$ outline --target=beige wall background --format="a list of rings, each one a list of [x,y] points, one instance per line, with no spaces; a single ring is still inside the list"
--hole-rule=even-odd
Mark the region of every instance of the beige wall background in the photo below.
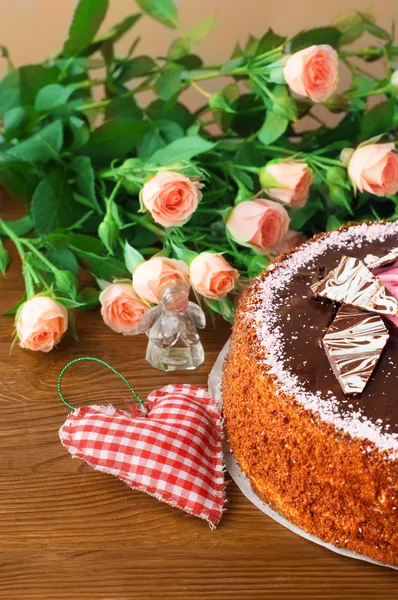
[[[176,0],[183,29],[188,32],[200,21],[211,15],[217,15],[217,22],[210,36],[195,47],[195,51],[209,64],[221,62],[229,58],[237,41],[244,43],[250,34],[261,36],[271,26],[278,34],[291,35],[303,29],[329,24],[334,17],[350,10],[372,11],[380,25],[390,30],[394,19],[398,21],[398,0],[353,0]],[[63,45],[76,4],[78,0],[0,0],[0,44],[6,46],[15,65],[36,63],[57,54]],[[180,37],[178,33],[159,24],[148,17],[144,17],[118,44],[117,49],[125,53],[136,36],[142,37],[135,53],[156,56],[165,54],[173,39]],[[105,30],[124,18],[139,11],[135,0],[110,0],[108,14],[100,30]],[[203,104],[203,98],[192,88],[184,92],[182,99],[193,109]],[[339,115],[331,115],[324,107],[318,106],[315,113],[332,125],[339,120]],[[203,87],[211,93],[224,84],[217,80],[203,82]],[[340,70],[340,86],[343,90],[349,82],[348,72],[343,66]],[[374,63],[367,66],[367,70],[382,75],[382,65]],[[139,100],[145,105],[152,97],[151,93],[144,92]],[[6,70],[5,61],[0,59],[0,77]],[[312,122],[303,121],[298,128],[315,126]],[[94,95],[98,100],[101,96],[101,88],[95,88]],[[367,43],[376,41],[369,36]],[[372,98],[374,104],[378,99]]]
[[[198,45],[197,50],[209,62],[221,61],[229,56],[237,39],[244,41],[250,33],[257,35],[264,33],[270,26],[279,33],[292,34],[301,29],[327,24],[337,15],[352,9],[365,11],[371,8],[380,24],[390,29],[392,20],[398,18],[398,0],[376,0],[372,3],[367,0],[177,0],[182,26],[188,30],[197,22],[212,14],[217,15],[218,20],[211,36],[205,41]],[[67,33],[68,28],[77,0],[0,0],[0,43],[7,47],[15,64],[35,63],[57,53]],[[139,54],[146,53],[155,55],[164,53],[176,34],[148,18],[143,18],[126,40],[120,41],[120,49],[126,49],[135,35],[143,36],[138,49]],[[127,15],[139,11],[134,0],[110,0],[110,7],[103,29],[107,28]],[[6,66],[0,65],[2,72]]]

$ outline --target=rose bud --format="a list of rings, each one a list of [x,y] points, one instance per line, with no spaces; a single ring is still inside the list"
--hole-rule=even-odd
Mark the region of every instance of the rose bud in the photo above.
[[[49,352],[60,340],[63,334],[67,330],[68,324],[68,315],[65,307],[48,296],[36,296],[22,304],[17,313],[15,324],[20,347],[35,351]]]
[[[132,285],[128,283],[112,283],[103,290],[99,296],[99,300],[101,304],[101,314],[106,325],[116,332],[125,335],[134,335],[138,333],[138,325],[144,313],[148,310],[148,306],[141,301],[135,293]]]
[[[188,279],[188,266],[182,261],[159,256],[151,259],[140,264],[133,273],[133,286],[137,294],[146,301],[157,304],[160,302],[159,292],[159,288],[169,281],[177,279],[187,281]]]
[[[160,171],[146,183],[141,191],[141,202],[150,213],[155,221],[165,227],[180,226],[187,222],[197,207],[202,195],[200,191],[201,185],[200,181],[193,181],[187,177],[177,172]]]
[[[364,145],[358,148],[352,153],[348,163],[348,174],[355,188],[361,192],[366,191],[377,196],[388,196],[396,194],[398,190],[398,155],[391,151],[394,149],[394,143],[386,143],[382,144],[372,144]]]
[[[204,252],[194,258],[189,267],[191,284],[195,291],[206,297],[215,299],[225,297],[234,287],[235,283],[239,276],[238,271],[230,266],[228,262],[221,255]]]
[[[337,86],[338,80],[338,56],[336,51],[329,45],[314,45],[301,50],[290,56],[284,68],[284,75],[286,82],[292,91],[302,96],[308,97],[315,102],[323,102],[333,93]]]
[[[264,254],[273,246],[280,242],[287,230],[290,220],[287,212],[285,208],[272,200],[258,199],[240,202],[235,206],[226,222],[226,226],[229,232],[235,241],[242,245],[251,247],[260,254]]]
[[[110,213],[106,213],[105,217],[98,227],[98,235],[100,239],[108,251],[112,253],[114,247],[117,241],[119,233],[119,228],[113,217]]]
[[[306,204],[313,179],[311,170],[305,162],[286,161],[285,162],[271,163],[267,165],[260,173],[260,182],[263,188],[270,197],[283,203],[291,206],[302,207]]]

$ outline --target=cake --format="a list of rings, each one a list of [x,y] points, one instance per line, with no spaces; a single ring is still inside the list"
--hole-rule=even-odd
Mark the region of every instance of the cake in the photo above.
[[[388,331],[388,341],[380,347],[363,391],[358,394],[345,393],[327,352],[326,341],[340,305],[313,292],[320,280],[338,266],[343,256],[356,258],[366,264],[370,257],[382,257],[398,246],[398,221],[354,224],[335,231],[318,235],[299,247],[279,257],[247,288],[240,301],[232,333],[230,349],[223,368],[222,390],[226,431],[233,454],[258,496],[297,526],[325,541],[387,564],[398,565],[398,327],[382,314],[383,327]]]

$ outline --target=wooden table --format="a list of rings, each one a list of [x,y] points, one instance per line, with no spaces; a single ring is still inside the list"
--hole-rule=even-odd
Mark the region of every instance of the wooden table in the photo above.
[[[95,471],[79,460],[73,460],[60,443],[57,431],[68,413],[57,396],[57,381],[60,370],[70,359],[85,355],[97,356],[110,363],[127,377],[141,396],[169,382],[188,382],[206,385],[208,374],[229,333],[229,328],[221,322],[207,328],[202,337],[206,354],[206,363],[198,371],[168,375],[154,370],[144,360],[146,341],[144,336],[130,338],[115,334],[103,324],[98,311],[78,315],[79,344],[66,335],[58,348],[48,354],[28,352],[16,346],[10,356],[13,319],[0,317],[0,600],[145,600],[182,600],[327,599],[352,600],[361,598],[390,600],[398,598],[398,575],[395,571],[342,557],[298,537],[264,515],[246,499],[233,482],[227,486],[228,508],[217,530],[211,531],[205,522],[186,515],[142,493],[133,491],[115,478]],[[122,407],[126,391],[123,383],[100,365],[85,363],[73,367],[65,376],[64,393],[74,405],[111,402]],[[0,312],[15,304],[22,295],[20,265],[15,257],[6,280],[0,278]]]

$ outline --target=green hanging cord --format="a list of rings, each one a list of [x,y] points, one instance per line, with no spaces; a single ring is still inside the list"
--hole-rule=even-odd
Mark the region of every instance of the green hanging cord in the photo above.
[[[59,376],[58,383],[58,392],[62,402],[71,410],[75,412],[76,408],[69,404],[64,397],[61,391],[61,382],[64,374],[69,367],[75,363],[83,361],[92,361],[97,362],[103,365],[109,369],[123,380],[138,402],[141,408],[145,408],[145,403],[137,394],[125,377],[110,365],[104,361],[98,358],[88,356],[75,359],[68,363],[62,370]]]

